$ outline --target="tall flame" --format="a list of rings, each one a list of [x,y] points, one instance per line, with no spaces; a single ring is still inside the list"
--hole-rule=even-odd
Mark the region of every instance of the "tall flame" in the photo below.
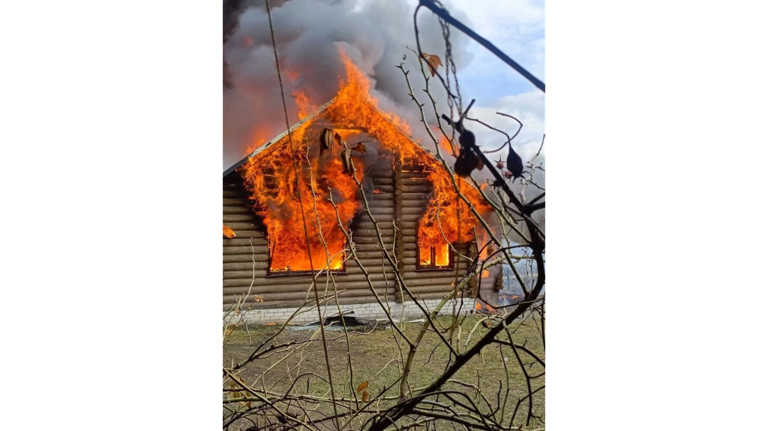
[[[339,219],[347,228],[360,207],[357,197],[357,185],[354,179],[345,173],[342,161],[328,152],[321,156],[319,145],[308,145],[308,142],[317,142],[319,137],[305,138],[309,124],[305,123],[291,133],[296,150],[292,153],[285,137],[265,154],[250,159],[244,166],[243,176],[254,200],[257,213],[262,217],[268,233],[271,259],[270,268],[271,272],[329,269],[339,269],[343,267],[345,236],[338,226]],[[311,263],[307,253],[307,240],[302,223],[302,206],[311,252]],[[362,181],[363,164],[353,157],[358,179]],[[294,162],[298,165],[299,177],[298,185],[293,167]],[[330,199],[331,195],[338,210],[338,218]]]
[[[334,103],[328,108],[329,116],[336,122],[362,126],[384,146],[399,152],[402,159],[415,159],[430,172],[428,177],[433,185],[433,193],[424,215],[419,223],[418,238],[422,263],[438,266],[445,266],[449,264],[449,250],[448,243],[467,242],[473,239],[472,232],[477,222],[466,203],[460,200],[453,185],[444,168],[438,160],[422,150],[407,137],[412,131],[405,121],[393,114],[383,113],[377,109],[377,99],[369,94],[369,81],[340,48],[340,55],[345,67],[347,78],[346,85],[342,85]],[[481,215],[490,211],[490,207],[473,187],[465,181],[458,179],[459,188]],[[425,260],[424,256],[430,256],[430,247],[435,247],[435,263]],[[440,143],[442,148],[449,151],[451,146],[443,136]]]
[[[428,177],[433,186],[433,193],[423,216],[418,222],[418,239],[420,250],[420,256],[430,256],[427,252],[431,247],[435,247],[435,266],[444,266],[449,264],[449,250],[448,243],[460,243],[474,241],[474,229],[477,225],[477,221],[470,208],[458,195],[450,178],[441,171],[442,167],[429,166],[430,171]],[[488,212],[490,208],[478,191],[465,181],[457,178],[457,183],[459,190],[469,201],[476,210],[482,215]]]
[[[343,268],[345,237],[338,224],[348,228],[360,207],[358,187],[354,179],[346,173],[336,145],[322,153],[319,143],[318,133],[309,131],[315,119],[311,119],[291,132],[295,152],[291,153],[288,135],[249,160],[241,170],[257,212],[262,217],[268,233],[271,259],[270,270],[276,272]],[[465,202],[458,200],[454,187],[440,162],[407,137],[411,132],[409,125],[396,115],[379,111],[377,99],[369,94],[370,84],[368,79],[356,66],[340,48],[339,52],[347,77],[339,79],[340,91],[323,113],[334,125],[344,139],[350,134],[340,129],[362,128],[385,148],[400,155],[401,160],[410,159],[424,166],[435,189],[419,226],[418,235],[420,247],[435,247],[434,265],[445,266],[449,263],[449,243],[467,242],[473,239],[472,231],[477,222]],[[469,184],[459,179],[461,191],[481,213],[490,209],[477,191]],[[292,93],[299,108],[299,117],[303,119],[314,106],[303,91]],[[352,157],[358,181],[363,182],[364,165],[361,157]],[[302,205],[309,238],[312,264],[307,254],[307,244],[302,223]],[[290,70],[285,73],[293,82],[299,77],[295,72]],[[328,199],[331,195],[338,208],[339,217]],[[299,180],[297,185],[293,163],[299,167]]]
[[[354,178],[347,174],[339,154],[340,150],[335,148],[322,154],[319,144],[309,145],[319,141],[319,135],[308,132],[314,121],[308,121],[255,157],[249,159],[241,171],[257,212],[262,218],[268,234],[270,251],[270,272],[276,272],[327,269],[337,270],[343,267],[346,237],[339,227],[339,222],[347,229],[355,214],[361,207],[358,197],[358,187]],[[298,115],[302,120],[315,106],[303,91],[294,91],[293,95],[299,110]],[[351,75],[341,85],[342,89],[351,87],[360,92],[359,76]],[[352,157],[358,181],[363,182],[363,162],[357,157]],[[291,82],[298,80],[298,73],[288,69],[285,73]],[[294,162],[298,166],[299,178],[297,183],[293,167]],[[290,152],[289,138],[293,143],[296,152]],[[307,236],[309,240],[310,255],[307,252]],[[328,200],[331,195],[337,208]],[[305,237],[303,221],[308,232]]]
[[[378,100],[369,94],[370,84],[368,79],[349,58],[343,50],[339,47],[339,53],[345,68],[346,79],[340,79],[340,89],[331,105],[327,108],[326,113],[330,120],[342,127],[363,127],[368,134],[376,138],[386,149],[399,151],[401,158],[412,157],[416,155],[416,146],[408,137],[412,132],[407,122],[395,115],[378,110]]]

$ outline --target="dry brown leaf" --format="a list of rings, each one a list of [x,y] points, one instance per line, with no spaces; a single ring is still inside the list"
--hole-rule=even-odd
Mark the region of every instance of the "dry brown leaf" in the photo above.
[[[223,236],[229,239],[234,238],[236,235],[234,231],[229,227],[227,225],[223,225]]]
[[[363,402],[367,402],[367,401],[369,397],[369,393],[370,392],[366,391],[364,393],[363,391],[362,398]]]
[[[368,387],[368,381],[364,381],[358,386],[356,392],[358,392],[358,393],[364,390]]]
[[[434,76],[439,66],[443,65],[441,60],[439,56],[435,55],[431,55],[425,52],[421,52],[423,57],[420,57],[420,60],[425,59],[431,67],[429,68],[430,70],[431,76]]]
[[[435,55],[433,55],[431,59],[437,63],[437,65],[442,66],[444,66],[443,65],[439,56]]]

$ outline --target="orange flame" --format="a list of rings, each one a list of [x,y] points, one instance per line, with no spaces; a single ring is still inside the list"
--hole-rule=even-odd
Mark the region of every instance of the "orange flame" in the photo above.
[[[234,238],[235,236],[235,231],[234,231],[228,226],[223,223],[221,225],[221,234],[227,237],[228,238]]]
[[[491,243],[486,246],[490,239],[488,233],[483,229],[478,231],[478,244],[481,249],[479,255],[479,260],[484,260],[488,258],[488,257],[495,248],[495,244],[491,242]]]
[[[291,93],[296,103],[298,109],[298,113],[297,113],[299,120],[303,120],[307,115],[313,112],[317,109],[317,105],[313,104],[303,91],[298,90]]]
[[[327,108],[326,112],[330,120],[342,127],[363,127],[368,134],[374,137],[386,148],[392,150],[399,150],[402,159],[416,155],[416,146],[407,136],[411,134],[411,130],[407,123],[395,115],[378,111],[378,100],[369,94],[370,84],[368,79],[349,58],[341,48],[339,48],[340,57],[345,67],[346,79],[340,79],[340,89],[332,104]]]
[[[270,249],[270,272],[343,268],[345,236],[339,227],[339,221],[347,229],[360,207],[358,187],[354,179],[346,173],[336,143],[330,151],[321,152],[318,131],[309,132],[315,119],[311,119],[291,132],[295,152],[291,153],[288,135],[247,162],[241,170],[256,210],[266,226]],[[411,131],[407,123],[396,115],[378,111],[378,100],[369,94],[370,82],[340,48],[339,52],[347,77],[339,79],[340,91],[323,113],[344,140],[361,128],[380,143],[382,147],[400,155],[401,160],[410,159],[424,166],[434,187],[434,192],[419,226],[419,247],[435,247],[435,266],[447,266],[450,260],[448,243],[472,241],[476,221],[465,202],[458,201],[454,186],[441,163],[408,137]],[[477,191],[469,183],[457,178],[462,192],[481,214],[490,209]],[[302,90],[293,93],[302,119],[315,108]],[[363,162],[360,156],[354,153],[352,159],[358,181],[363,182]],[[302,204],[310,246],[309,257],[302,219]],[[285,74],[291,82],[298,79],[297,72],[286,70]],[[297,184],[293,167],[295,162],[299,171],[299,180]],[[338,217],[329,199],[331,195],[338,208]]]
[[[329,268],[335,270],[343,268],[345,236],[338,226],[336,211],[329,200],[332,195],[338,209],[338,217],[346,228],[361,205],[357,199],[357,185],[354,179],[345,173],[341,159],[326,152],[321,157],[319,145],[308,145],[309,140],[305,139],[308,123],[292,131],[292,139],[296,148],[295,153],[291,153],[287,136],[274,145],[272,150],[261,156],[252,158],[244,166],[243,174],[257,210],[267,229],[271,253],[270,272],[316,270]],[[311,260],[307,253],[307,243],[302,222],[302,207],[310,244]],[[362,181],[362,162],[353,157],[358,179]],[[297,184],[293,166],[295,162],[299,171],[299,180]],[[319,136],[313,136],[312,142],[319,140]]]
[[[483,313],[498,314],[497,310],[492,306],[490,304],[482,303],[479,299],[478,301],[477,299],[475,308],[479,311],[482,311]]]
[[[450,248],[448,244],[444,242],[433,246],[427,243],[420,242],[419,243],[419,253],[421,265],[429,265],[439,267],[447,267],[450,263]],[[434,255],[434,264],[432,261],[431,248],[434,247],[435,254]]]
[[[268,131],[265,127],[257,127],[252,133],[252,137],[251,142],[246,148],[243,155],[249,155],[255,150],[260,147],[267,142],[269,138]]]
[[[378,104],[377,99],[369,94],[369,81],[340,48],[340,55],[345,67],[347,80],[339,92],[334,102],[328,109],[329,115],[334,122],[365,127],[369,134],[377,138],[384,146],[399,152],[402,159],[415,159],[430,173],[428,177],[433,185],[433,194],[424,215],[419,223],[419,247],[436,247],[435,265],[440,266],[448,265],[449,259],[449,248],[446,242],[457,243],[470,241],[473,236],[472,232],[477,222],[466,203],[460,200],[450,179],[441,163],[405,136],[411,134],[411,129],[405,121],[393,114],[382,113],[377,108]],[[480,194],[467,182],[457,178],[460,189],[481,215],[492,210]],[[419,256],[431,256],[422,252]],[[446,140],[444,145],[450,145]]]
[[[468,242],[474,239],[474,229],[477,225],[477,220],[466,203],[458,196],[450,178],[441,171],[442,167],[431,166],[431,170],[427,177],[433,183],[433,193],[423,216],[420,220],[418,226],[419,247],[436,247],[436,256],[439,249],[447,256],[448,252],[447,243],[457,243]],[[466,182],[457,178],[457,184],[461,192],[481,215],[487,213],[490,209],[489,205],[485,202],[479,192]],[[442,261],[448,264],[447,258]]]
[[[442,133],[439,128],[435,128],[437,129],[433,129],[433,134],[437,137],[439,137],[439,141],[438,144],[441,150],[444,157],[450,155],[455,157],[456,153],[451,143]]]

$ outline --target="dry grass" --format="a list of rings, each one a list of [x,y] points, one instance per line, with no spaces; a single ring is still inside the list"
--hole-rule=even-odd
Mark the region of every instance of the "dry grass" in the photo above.
[[[494,344],[483,349],[482,354],[472,360],[453,377],[478,389],[450,382],[443,388],[459,390],[474,398],[478,404],[484,405],[483,396],[494,405],[504,398],[508,386],[510,390],[505,409],[506,424],[519,399],[527,395],[526,380],[514,353],[510,347]],[[392,328],[357,329],[350,333],[351,358],[353,366],[353,387],[367,380],[371,395],[377,395],[401,376],[399,361],[401,355]],[[240,375],[249,384],[275,392],[285,391],[290,383],[298,374],[310,371],[324,377],[328,376],[320,341],[310,343],[288,358],[278,355],[250,364]],[[427,332],[415,357],[410,383],[413,392],[427,385],[442,373],[448,360],[449,352],[434,332]],[[326,334],[336,397],[352,398],[355,390],[349,387],[349,373],[347,365],[347,344],[343,332],[328,330]],[[277,326],[249,326],[250,335],[243,329],[234,330],[224,348],[224,364],[230,365],[246,358],[261,341],[278,331]],[[524,321],[516,320],[510,327],[515,343],[524,345],[544,360],[544,351],[537,323],[532,317]],[[477,325],[480,316],[468,316],[461,324],[459,344],[463,350],[468,335],[474,328],[475,332],[469,342],[470,346],[488,330],[483,325]],[[317,328],[288,327],[274,342],[276,343],[295,340],[320,339]],[[530,375],[541,374],[544,369],[524,353],[518,350]],[[314,378],[309,386],[309,395],[327,396],[328,386]],[[534,413],[544,419],[544,389],[534,394]],[[514,425],[525,424],[528,401],[521,403]],[[421,326],[417,323],[405,324],[404,332],[413,340]],[[396,383],[384,396],[395,398],[400,387]],[[293,390],[307,394],[306,378]],[[544,376],[533,380],[533,390],[544,384]],[[443,317],[440,322],[446,329],[450,326],[451,318]],[[276,363],[278,364],[262,377],[262,373]],[[407,354],[407,346],[401,345],[403,355]],[[455,330],[454,342],[460,333]],[[531,427],[543,425],[536,421]]]

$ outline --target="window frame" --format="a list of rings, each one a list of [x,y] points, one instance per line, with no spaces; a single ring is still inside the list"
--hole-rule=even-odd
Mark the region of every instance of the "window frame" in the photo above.
[[[433,264],[425,265],[422,264],[421,253],[421,247],[419,247],[417,242],[416,271],[420,272],[435,271],[450,271],[455,270],[455,255],[454,250],[455,245],[451,244],[448,244],[448,254],[449,260],[448,265],[442,266],[438,266]],[[436,247],[430,245],[430,262],[435,262]]]
[[[268,244],[267,273],[265,277],[269,278],[274,277],[283,277],[312,275],[314,271],[310,270],[302,270],[296,271],[292,270],[288,271],[273,271],[271,267],[273,254],[271,244]],[[342,266],[340,269],[330,270],[330,274],[335,275],[347,275],[346,257],[347,257],[345,252],[342,261]],[[341,249],[346,249],[347,243],[346,238]],[[327,270],[322,270],[324,271],[320,274],[329,272]]]

